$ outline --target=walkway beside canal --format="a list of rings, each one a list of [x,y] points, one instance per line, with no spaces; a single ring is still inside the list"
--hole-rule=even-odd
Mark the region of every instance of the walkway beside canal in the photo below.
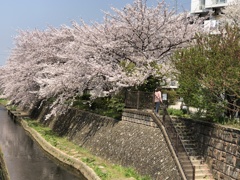
[[[73,180],[82,179],[83,176],[77,175],[72,171],[71,171],[50,156],[46,152],[42,151],[40,146],[32,140],[19,123],[15,121],[10,118],[5,107],[0,106],[0,147],[1,145],[4,160],[7,171],[11,180],[43,180],[47,179],[56,180],[66,180],[70,179]]]
[[[80,160],[79,159],[69,155],[62,151],[52,145],[41,136],[37,131],[30,127],[29,126],[27,122],[22,118],[27,116],[28,115],[24,112],[16,111],[12,111],[8,110],[8,114],[15,120],[19,122],[21,125],[29,134],[41,147],[44,151],[48,153],[55,158],[59,160],[66,165],[73,167],[78,171],[80,171],[78,173],[83,175],[86,179],[97,180],[101,180],[96,174],[93,170]]]

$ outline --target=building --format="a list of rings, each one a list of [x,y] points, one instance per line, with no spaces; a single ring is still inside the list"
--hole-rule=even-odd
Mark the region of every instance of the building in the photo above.
[[[236,0],[191,0],[191,14],[194,15],[198,15],[199,17],[203,17],[208,16],[208,17],[204,22],[204,29],[213,33],[216,32],[219,25],[219,20],[221,17],[221,9],[229,5],[229,4],[234,2]]]
[[[222,8],[235,1],[236,0],[191,0],[191,13],[194,14],[200,14],[198,15],[203,16],[210,12],[216,13],[217,16],[219,12],[220,13],[221,8]]]

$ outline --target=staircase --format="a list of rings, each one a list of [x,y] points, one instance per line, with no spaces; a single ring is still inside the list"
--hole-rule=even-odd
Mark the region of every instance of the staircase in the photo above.
[[[178,157],[181,161],[181,164],[185,172],[186,171],[192,171],[191,165],[189,165],[188,157],[190,160],[195,168],[195,180],[214,180],[210,169],[206,163],[204,161],[203,157],[202,157],[195,138],[194,139],[193,130],[191,127],[187,127],[182,120],[172,120],[174,126],[178,133],[180,138],[187,153],[188,154],[181,152],[178,153]],[[189,179],[194,179],[191,177],[186,177]]]

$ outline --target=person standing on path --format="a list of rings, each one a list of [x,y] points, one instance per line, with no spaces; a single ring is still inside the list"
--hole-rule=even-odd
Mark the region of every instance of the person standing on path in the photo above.
[[[155,89],[155,99],[154,97],[155,101],[155,112],[158,116],[159,109],[160,107],[160,103],[162,103],[162,98],[161,87],[160,89],[159,87]]]

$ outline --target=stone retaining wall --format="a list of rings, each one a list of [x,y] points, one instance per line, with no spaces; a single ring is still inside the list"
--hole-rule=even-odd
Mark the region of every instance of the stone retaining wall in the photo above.
[[[124,111],[122,114],[122,120],[125,121],[131,122],[133,123],[142,124],[148,126],[154,127],[156,128],[158,127],[156,123],[153,120],[151,116],[148,115],[150,114],[145,113],[141,113],[141,111],[137,112],[139,113],[135,113],[128,111]]]
[[[189,128],[193,128],[194,132],[196,132],[195,136],[199,144],[198,145],[201,150],[204,157],[212,169],[214,176],[219,180],[240,180],[240,130],[231,128],[229,128],[214,124],[200,121],[195,121],[187,119],[184,119]]]
[[[162,180],[169,179],[180,180],[181,178],[171,153],[169,149],[163,134],[150,119],[152,126],[134,123],[127,121],[117,121],[113,119],[82,111],[74,109],[70,109],[66,114],[56,118],[49,123],[54,131],[61,135],[65,135],[69,137],[69,139],[77,144],[86,148],[94,154],[117,164],[120,164],[127,167],[134,167],[141,175],[149,175],[156,180]],[[144,119],[148,117],[140,117]]]

